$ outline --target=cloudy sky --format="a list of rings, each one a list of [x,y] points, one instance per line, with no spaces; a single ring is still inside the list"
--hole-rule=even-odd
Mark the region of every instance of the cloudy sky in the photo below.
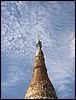
[[[27,88],[32,76],[32,74],[34,63],[34,59],[36,51],[37,34],[38,35],[39,34],[43,45],[42,49],[44,53],[45,61],[49,78],[53,84],[57,94],[58,98],[69,99],[74,99],[75,97],[75,2],[73,1],[2,1],[1,4],[1,98],[9,99],[19,99],[24,98]]]

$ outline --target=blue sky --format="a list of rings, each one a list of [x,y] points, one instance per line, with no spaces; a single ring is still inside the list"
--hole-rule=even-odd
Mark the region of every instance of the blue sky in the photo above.
[[[44,53],[45,61],[49,78],[53,84],[55,89],[58,96],[58,98],[65,99],[74,99],[75,97],[75,2],[73,1],[2,1],[1,4],[1,55],[1,98],[9,99],[19,99],[24,98],[28,85],[31,79],[33,70],[35,53],[36,53],[36,48],[37,36],[39,33],[42,43],[42,49]]]

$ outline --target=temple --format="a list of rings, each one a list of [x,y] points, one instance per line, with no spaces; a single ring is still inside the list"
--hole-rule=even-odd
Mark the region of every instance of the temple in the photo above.
[[[53,85],[49,79],[47,72],[47,69],[45,63],[44,54],[41,48],[42,48],[42,44],[39,38],[38,39],[36,46],[37,48],[36,54],[34,60],[34,65],[32,78],[30,82],[26,92],[24,100],[25,99],[58,99],[58,97],[57,96],[54,88]]]

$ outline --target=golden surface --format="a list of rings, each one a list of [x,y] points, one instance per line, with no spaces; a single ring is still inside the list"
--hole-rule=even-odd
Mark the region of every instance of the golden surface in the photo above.
[[[34,66],[32,78],[28,87],[25,97],[25,99],[58,99],[54,88],[51,82],[48,77],[47,70],[45,64],[44,54],[43,54],[42,50],[40,48],[41,51],[39,52],[42,52],[42,53],[38,53],[35,58],[34,61]],[[40,46],[42,45],[37,43],[37,44],[39,48],[39,44]]]

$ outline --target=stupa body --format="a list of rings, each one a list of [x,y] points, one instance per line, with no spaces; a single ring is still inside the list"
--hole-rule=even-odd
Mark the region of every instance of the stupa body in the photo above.
[[[26,92],[25,99],[58,99],[54,88],[53,85],[49,79],[47,72],[46,66],[45,63],[44,55],[42,49],[41,51],[42,45],[42,44],[40,40],[38,38],[38,41],[36,45],[37,47],[36,55],[34,59],[34,66],[32,78],[28,87],[27,91]]]

